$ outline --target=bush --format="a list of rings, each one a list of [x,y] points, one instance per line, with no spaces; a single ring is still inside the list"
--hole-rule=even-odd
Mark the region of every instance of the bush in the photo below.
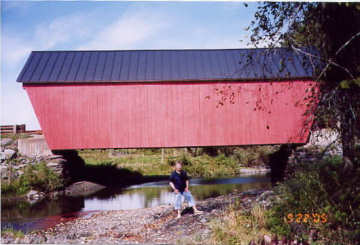
[[[273,146],[252,146],[250,147],[239,147],[234,150],[233,155],[235,160],[240,164],[245,167],[263,166],[267,164],[268,162],[268,157],[270,153],[274,152],[277,148]]]
[[[40,191],[47,192],[59,189],[63,187],[62,179],[45,165],[44,161],[36,165],[29,165],[24,169],[24,174],[10,184],[2,183],[1,190],[2,194],[23,194],[31,189],[35,189]]]
[[[24,234],[23,232],[19,230],[15,230],[12,228],[5,228],[7,229],[3,229],[1,230],[1,234],[2,236],[6,236],[8,235],[12,236],[16,238],[24,238]]]
[[[360,240],[360,171],[359,167],[350,169],[345,169],[340,157],[333,158],[324,160],[317,164],[311,163],[303,163],[296,167],[292,166],[292,171],[286,181],[276,187],[275,190],[281,198],[271,209],[267,214],[267,227],[276,234],[299,239],[306,239],[311,229],[318,231],[324,241],[331,241],[331,244],[354,244]],[[303,218],[299,219],[299,224],[296,221],[288,223],[289,219],[288,214],[310,214],[310,222],[304,222]],[[327,222],[312,222],[312,214],[323,214]]]

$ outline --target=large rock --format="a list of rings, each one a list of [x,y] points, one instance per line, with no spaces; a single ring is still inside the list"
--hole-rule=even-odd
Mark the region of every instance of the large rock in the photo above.
[[[46,195],[42,192],[40,192],[35,190],[31,190],[26,194],[26,198],[30,201],[37,201],[43,199],[45,196]]]
[[[304,147],[304,148],[315,147],[313,146],[319,147],[325,149],[326,147],[328,154],[333,155],[342,155],[342,150],[341,137],[339,133],[335,130],[327,128],[325,128],[320,130],[314,131],[312,131],[310,136],[309,141]]]
[[[65,195],[70,196],[85,196],[90,195],[97,192],[102,189],[106,188],[105,186],[91,182],[87,181],[78,181],[80,182],[76,182],[66,188],[65,193]]]

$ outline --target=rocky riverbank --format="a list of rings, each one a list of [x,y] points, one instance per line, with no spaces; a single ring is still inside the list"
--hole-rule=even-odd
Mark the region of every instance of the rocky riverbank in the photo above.
[[[84,161],[75,150],[59,151],[52,152],[47,146],[43,135],[14,135],[11,137],[0,139],[1,147],[0,154],[2,190],[2,200],[8,203],[19,200],[27,201],[31,204],[38,202],[45,198],[52,199],[62,195],[73,196],[81,196],[88,195],[108,186],[125,186],[164,179],[168,176],[144,176],[137,172],[128,170],[114,165],[105,164],[96,166],[92,165],[86,165]]]
[[[256,202],[265,205],[269,205],[266,200],[271,191],[263,190],[256,190],[241,193],[235,192],[230,194],[207,199],[198,203],[198,207],[205,212],[199,215],[193,215],[191,209],[185,209],[183,216],[179,219],[175,219],[176,215],[171,205],[164,205],[152,208],[96,212],[74,220],[63,222],[45,230],[35,231],[24,235],[24,237],[16,237],[11,232],[3,234],[1,243],[47,243],[76,244],[80,243],[101,244],[132,244],[136,243],[163,244],[189,243],[200,243],[209,237],[211,233],[211,220],[222,216],[226,208],[235,201],[240,202],[244,209],[248,209]]]

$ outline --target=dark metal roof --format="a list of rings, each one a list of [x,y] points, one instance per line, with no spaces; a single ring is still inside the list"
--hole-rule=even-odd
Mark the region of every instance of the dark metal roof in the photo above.
[[[17,81],[24,83],[78,83],[101,82],[140,82],[155,81],[159,82],[178,81],[197,81],[230,80],[282,79],[311,78],[314,74],[314,68],[308,58],[286,48],[276,48],[274,49],[241,49],[183,50],[132,50],[110,51],[33,51],[18,77]]]

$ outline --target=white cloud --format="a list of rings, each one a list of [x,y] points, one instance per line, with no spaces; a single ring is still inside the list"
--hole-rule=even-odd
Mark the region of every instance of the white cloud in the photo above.
[[[141,10],[136,12],[126,12],[118,19],[101,31],[93,35],[94,39],[87,43],[79,47],[79,49],[133,49],[138,43],[147,39],[163,30],[169,26],[169,16],[152,11],[147,11]]]
[[[59,45],[65,44],[85,37],[91,34],[90,26],[88,22],[90,14],[85,15],[83,14],[74,14],[54,19],[52,22],[48,23],[43,22],[36,27],[34,33],[30,39],[22,37],[17,33],[7,33],[3,34],[2,45],[3,54],[2,55],[2,61],[7,68],[19,67],[19,65],[23,64],[25,60],[32,50],[42,50],[51,49]]]
[[[14,37],[3,36],[2,40],[3,44],[2,49],[2,61],[5,65],[13,67],[21,62],[23,62],[24,58],[29,54],[32,48],[32,46],[28,43],[24,42],[22,39]]]
[[[72,41],[77,39],[81,39],[90,35],[91,24],[89,21],[91,15],[77,14],[71,14],[73,15],[61,17],[54,20],[50,23],[44,23],[38,26],[36,29],[34,36],[37,40],[32,40],[42,49],[49,49],[53,48],[57,45]]]

